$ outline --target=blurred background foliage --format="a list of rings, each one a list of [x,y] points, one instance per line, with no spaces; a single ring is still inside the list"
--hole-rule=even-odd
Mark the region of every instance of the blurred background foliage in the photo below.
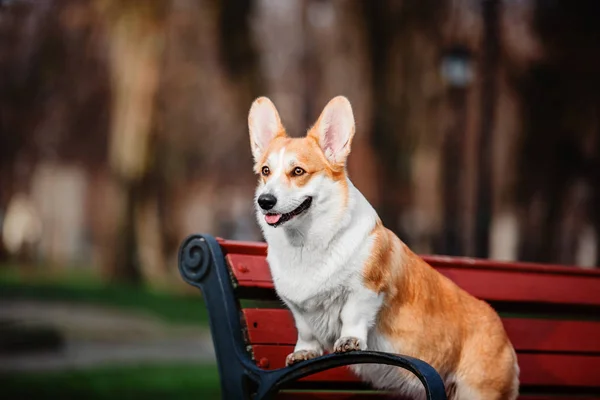
[[[169,326],[203,329],[206,320],[200,297],[180,282],[176,266],[176,252],[183,237],[198,231],[233,239],[262,240],[251,209],[254,186],[246,120],[251,100],[263,94],[275,101],[289,134],[302,136],[329,99],[342,93],[352,101],[358,130],[349,163],[349,175],[382,216],[384,222],[417,252],[565,264],[589,268],[600,265],[600,24],[599,1],[534,0],[351,0],[0,0],[0,274],[4,344],[11,343],[15,318],[42,321],[56,328],[56,318],[42,318],[59,303],[77,326],[91,322],[77,319],[73,306],[106,307],[113,312],[155,318]],[[44,372],[7,378],[18,389],[54,382],[92,393],[96,381],[88,377],[88,387],[73,385],[85,373],[96,374],[100,397],[114,389],[129,387],[118,371],[58,372]],[[166,368],[143,365],[130,376],[148,376],[148,386],[139,393],[172,393],[178,386],[192,393],[205,383],[160,386]],[[174,376],[206,376],[217,386],[208,341],[198,346],[207,356],[190,367],[174,366]],[[90,342],[60,325],[58,347]],[[19,361],[14,354],[0,365],[46,365]],[[88,316],[100,311],[96,308],[80,312]],[[120,320],[97,325],[108,329]]]

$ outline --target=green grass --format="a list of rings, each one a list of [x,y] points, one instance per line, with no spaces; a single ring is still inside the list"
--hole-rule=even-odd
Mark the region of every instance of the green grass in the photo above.
[[[143,365],[107,365],[100,367],[45,372],[13,372],[0,374],[0,398],[70,399],[75,398],[98,399],[220,399],[220,393],[218,372],[215,365],[161,364]],[[96,277],[83,273],[54,276],[35,274],[24,278],[17,268],[0,267],[0,303],[4,300],[15,299],[68,302],[101,306],[155,316],[169,323],[206,326],[208,322],[207,312],[200,293],[185,295],[143,287],[103,283]]]
[[[23,278],[11,268],[0,268],[0,299],[21,299],[83,303],[112,307],[128,311],[140,312],[156,316],[167,322],[206,326],[208,322],[208,317],[205,305],[200,294],[184,295],[154,290],[148,288],[118,284],[107,284],[88,276],[69,275],[58,278]]]
[[[147,365],[143,366],[123,366],[101,367],[66,371],[0,374],[0,386],[3,398],[68,399],[72,398],[99,399],[199,399],[208,400],[220,398],[219,378],[216,366],[210,365]]]

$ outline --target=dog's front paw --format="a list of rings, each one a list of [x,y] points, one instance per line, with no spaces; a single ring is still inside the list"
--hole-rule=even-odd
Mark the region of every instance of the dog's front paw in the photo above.
[[[317,357],[321,354],[313,350],[300,350],[289,354],[286,358],[286,366],[290,366],[299,362],[309,360]]]
[[[366,350],[366,344],[364,344],[362,340],[354,337],[342,337],[337,340],[334,345],[334,352],[339,353],[343,353],[353,351],[362,350]]]

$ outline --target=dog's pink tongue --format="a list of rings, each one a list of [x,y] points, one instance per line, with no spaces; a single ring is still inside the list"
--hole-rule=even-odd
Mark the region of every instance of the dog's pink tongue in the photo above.
[[[280,219],[281,218],[281,214],[266,214],[265,217],[266,222],[269,224],[273,224],[277,223]]]

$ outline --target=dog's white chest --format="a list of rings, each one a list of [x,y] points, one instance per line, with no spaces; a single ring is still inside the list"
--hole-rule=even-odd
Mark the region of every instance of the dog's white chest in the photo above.
[[[310,257],[306,254],[302,256],[306,262],[297,262],[296,264],[280,265],[277,260],[270,260],[271,270],[276,290],[278,294],[288,305],[293,306],[311,328],[315,336],[323,346],[329,349],[333,346],[333,342],[338,338],[341,330],[340,313],[352,289],[348,284],[351,269],[338,269],[314,257]],[[290,261],[294,261],[292,256]]]
[[[342,327],[340,316],[341,311],[345,304],[347,299],[347,293],[345,289],[341,289],[321,294],[310,299],[301,304],[299,310],[306,323],[310,326],[314,335],[324,348],[330,351],[333,347],[334,342],[339,338]]]

